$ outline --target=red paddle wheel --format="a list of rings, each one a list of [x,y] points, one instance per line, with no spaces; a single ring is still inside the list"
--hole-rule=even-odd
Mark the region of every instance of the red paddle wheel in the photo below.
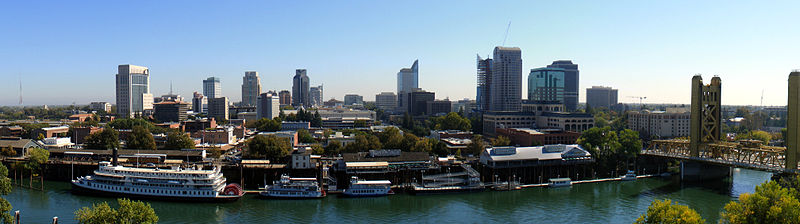
[[[231,195],[242,196],[244,193],[244,191],[240,185],[234,183],[228,185],[224,188],[223,193],[225,195]]]

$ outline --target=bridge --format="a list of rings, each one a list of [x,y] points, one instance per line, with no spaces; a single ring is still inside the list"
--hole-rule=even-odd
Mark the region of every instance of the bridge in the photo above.
[[[781,173],[800,173],[798,166],[798,141],[800,137],[800,71],[792,71],[789,76],[789,87],[787,115],[787,126],[786,147],[764,146],[760,140],[743,140],[736,142],[728,142],[721,138],[720,122],[721,96],[721,81],[719,77],[714,77],[709,85],[703,84],[702,79],[698,74],[692,78],[692,91],[690,125],[690,135],[689,140],[653,140],[649,146],[641,151],[641,155],[678,159],[682,161],[681,166],[683,176],[685,162],[691,162],[693,169],[690,173],[701,175],[705,173],[725,173],[713,168],[728,168],[735,167]]]

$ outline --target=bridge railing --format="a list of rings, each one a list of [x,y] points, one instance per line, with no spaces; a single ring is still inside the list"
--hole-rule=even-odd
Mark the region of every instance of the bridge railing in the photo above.
[[[745,167],[777,171],[785,169],[785,148],[781,147],[763,146],[754,147],[750,144],[744,144],[733,142],[718,142],[706,144],[702,144],[698,151],[698,157],[691,156],[690,146],[690,142],[686,140],[653,140],[648,148],[644,149],[641,153],[646,154],[685,159],[704,161],[740,167]]]

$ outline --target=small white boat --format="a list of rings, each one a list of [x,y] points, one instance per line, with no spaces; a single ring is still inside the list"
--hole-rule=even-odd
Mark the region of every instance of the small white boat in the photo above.
[[[634,171],[630,170],[629,170],[625,175],[621,177],[621,180],[626,181],[632,181],[637,179],[637,177]]]
[[[549,181],[548,187],[568,187],[572,185],[571,179],[569,178],[550,178]]]
[[[388,180],[360,180],[356,177],[352,177],[349,188],[344,190],[343,195],[350,197],[365,197],[384,196],[389,195],[394,193],[391,188],[391,182]]]
[[[286,175],[282,175],[279,181],[274,181],[273,185],[267,187],[265,191],[259,192],[259,195],[263,197],[278,198],[295,198],[299,199],[306,198],[321,198],[326,196],[325,192],[320,187],[316,178],[293,178]]]

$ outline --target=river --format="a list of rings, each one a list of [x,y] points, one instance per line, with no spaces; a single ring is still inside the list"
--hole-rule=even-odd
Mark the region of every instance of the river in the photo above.
[[[469,223],[533,223],[537,222],[590,223],[631,223],[646,210],[653,199],[671,199],[695,209],[709,222],[716,222],[724,205],[742,193],[753,192],[755,187],[770,178],[770,173],[735,168],[732,179],[694,184],[682,184],[675,178],[648,178],[630,182],[611,182],[580,184],[561,189],[533,188],[507,192],[488,191],[479,193],[417,196],[404,194],[375,198],[342,198],[332,195],[320,200],[264,200],[248,194],[237,202],[220,204],[208,203],[150,202],[162,223],[319,223],[323,222],[342,223],[448,223],[456,222]],[[103,201],[112,202],[116,199],[73,195],[69,191],[69,183],[47,181],[45,185],[45,191],[33,190],[16,187],[7,198],[15,209],[21,211],[23,223],[47,223],[55,216],[60,217],[59,223],[75,223],[73,211]]]

